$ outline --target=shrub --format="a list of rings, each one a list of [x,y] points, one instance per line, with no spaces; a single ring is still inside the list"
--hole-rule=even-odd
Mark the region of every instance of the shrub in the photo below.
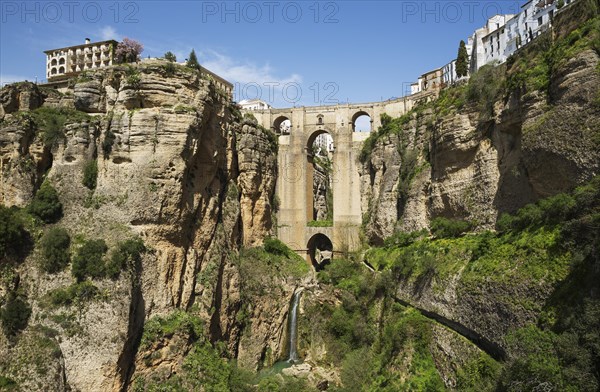
[[[14,253],[20,248],[24,241],[26,236],[22,221],[16,213],[16,209],[7,207],[0,205],[0,260],[6,253]]]
[[[565,194],[559,194],[552,197],[539,201],[539,207],[543,212],[545,224],[557,224],[570,218],[574,213],[577,207],[577,202],[572,196]]]
[[[79,282],[83,281],[86,277],[101,278],[105,276],[105,268],[103,260],[103,257],[108,248],[104,240],[100,239],[101,240],[89,240],[78,250],[77,255],[73,258],[72,269],[72,274],[77,280]]]
[[[170,337],[179,332],[183,333],[196,340],[203,336],[203,327],[201,319],[189,313],[182,310],[175,310],[174,312],[165,317],[153,317],[145,323],[142,337],[140,347],[144,348],[148,347],[151,343],[156,342],[165,337]]]
[[[139,90],[139,89],[141,85],[141,77],[140,73],[138,69],[132,66],[128,65],[126,71],[126,80],[127,84],[131,86],[134,90]]]
[[[513,225],[514,221],[514,217],[511,215],[507,213],[502,213],[498,219],[496,223],[496,230],[501,233],[506,233],[512,230]]]
[[[175,65],[172,62],[168,62],[162,66],[162,68],[167,76],[171,76],[175,74],[176,69]]]
[[[479,69],[476,73],[471,76],[467,87],[466,96],[467,100],[474,103],[478,103],[480,114],[480,120],[486,121],[493,115],[493,105],[500,97],[504,80],[504,68],[500,66],[496,66],[492,64],[488,64]]]
[[[28,208],[29,212],[43,221],[47,223],[52,223],[58,221],[62,216],[62,205],[58,197],[58,193],[57,192],[48,181],[44,181]]]
[[[275,238],[268,237],[265,238],[263,248],[264,246],[265,251],[271,254],[276,255],[289,257],[290,250],[284,243],[279,240]]]
[[[82,184],[91,190],[95,190],[97,183],[98,165],[96,160],[89,160],[84,167],[83,179]]]
[[[6,304],[5,304],[4,308],[0,309],[0,320],[2,323],[2,327],[3,331],[6,336],[13,336],[26,327],[31,313],[31,308],[28,303],[19,296],[13,293],[11,293]]]
[[[37,127],[42,131],[42,139],[46,147],[52,147],[57,145],[62,140],[64,140],[64,126],[69,123],[80,122],[88,122],[91,116],[73,109],[61,108],[41,107],[31,112],[32,118]]]
[[[40,267],[44,272],[53,273],[61,271],[67,266],[70,261],[70,252],[69,254],[70,238],[68,232],[63,228],[53,227],[45,234],[40,243],[41,249],[41,254]]]
[[[456,220],[448,219],[443,217],[439,217],[434,219],[431,223],[431,231],[434,236],[438,238],[454,238],[458,237],[462,234],[470,230],[472,225],[469,222],[461,220]]]
[[[0,376],[0,390],[7,391],[15,390],[19,390],[18,385],[13,379],[4,376]]]
[[[135,239],[131,239],[119,244],[116,249],[112,251],[110,262],[107,263],[105,271],[107,276],[114,279],[119,277],[120,273],[125,267],[129,265],[133,266],[141,262],[141,255],[146,249],[141,239],[137,238]]]
[[[74,283],[66,288],[59,288],[51,291],[46,295],[51,305],[55,307],[62,306],[69,306],[73,304],[79,304],[90,301],[97,297],[99,294],[99,289],[89,281],[85,281],[78,283]]]
[[[404,247],[409,245],[413,243],[424,236],[427,232],[425,229],[420,231],[410,232],[404,232],[400,231],[396,232],[391,236],[385,239],[384,242],[385,247]]]

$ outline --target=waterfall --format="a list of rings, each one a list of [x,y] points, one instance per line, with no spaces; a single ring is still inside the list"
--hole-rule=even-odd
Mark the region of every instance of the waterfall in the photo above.
[[[297,350],[297,314],[301,291],[299,290],[294,293],[290,308],[288,319],[288,348],[289,356],[287,362],[291,363],[295,363],[299,361]]]

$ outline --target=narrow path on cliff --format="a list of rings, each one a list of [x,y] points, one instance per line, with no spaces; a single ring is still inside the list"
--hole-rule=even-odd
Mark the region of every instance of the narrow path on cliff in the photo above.
[[[456,321],[450,319],[435,312],[430,311],[415,305],[394,295],[393,296],[394,301],[403,306],[412,308],[418,311],[424,316],[450,329],[468,340],[495,360],[500,361],[504,361],[506,358],[506,353],[504,349],[497,344],[487,339],[477,332]],[[363,261],[363,265],[372,271],[376,272],[371,265]]]
[[[506,353],[502,347],[484,337],[477,332],[456,321],[449,319],[439,314],[416,306],[395,296],[393,296],[394,301],[404,306],[413,308],[420,312],[424,316],[448,328],[467,339],[473,344],[493,358],[498,361],[504,361],[506,357]]]

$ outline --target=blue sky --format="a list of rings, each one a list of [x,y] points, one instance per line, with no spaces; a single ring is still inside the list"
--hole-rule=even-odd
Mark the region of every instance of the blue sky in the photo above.
[[[342,102],[366,102],[402,96],[408,85],[424,72],[443,65],[456,57],[459,42],[485,23],[486,18],[495,14],[518,12],[523,1],[311,1],[72,1],[28,2],[3,0],[0,4],[0,78],[2,83],[18,80],[44,80],[45,60],[43,50],[79,44],[87,37],[95,41],[104,39],[129,37],[144,43],[143,57],[159,57],[170,50],[182,61],[194,47],[202,64],[236,84],[236,100],[260,97],[277,107],[283,107]]]

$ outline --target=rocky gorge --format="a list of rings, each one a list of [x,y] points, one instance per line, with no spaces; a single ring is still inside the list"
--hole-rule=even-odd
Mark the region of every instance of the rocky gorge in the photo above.
[[[192,390],[204,391],[405,390],[594,390],[598,388],[599,237],[600,163],[600,27],[598,1],[584,1],[556,18],[553,29],[503,64],[483,68],[466,83],[443,90],[435,101],[421,103],[402,118],[382,117],[382,126],[365,141],[360,159],[364,244],[360,251],[337,256],[320,272],[277,240],[277,136],[240,110],[210,77],[184,66],[160,60],[115,66],[79,75],[63,92],[24,81],[0,90],[0,352],[0,388],[28,391],[121,391]],[[287,364],[288,321],[291,305],[297,306],[297,348],[302,364]],[[314,183],[318,219],[329,216],[325,168]]]

